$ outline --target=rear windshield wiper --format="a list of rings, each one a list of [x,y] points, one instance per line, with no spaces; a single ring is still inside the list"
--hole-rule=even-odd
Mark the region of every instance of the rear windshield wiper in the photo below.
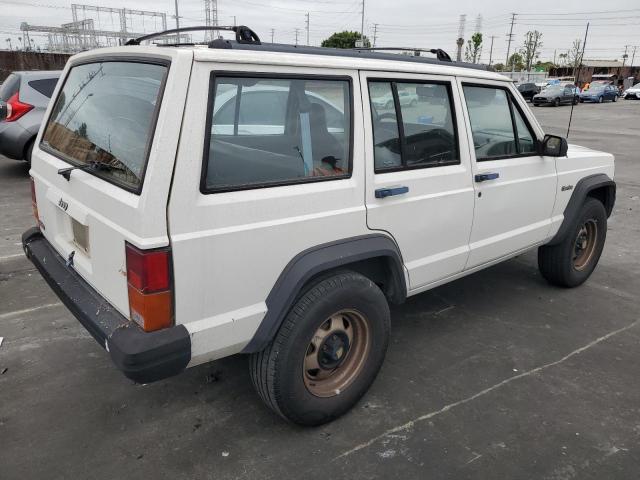
[[[68,181],[70,180],[70,175],[73,170],[81,170],[86,171],[90,170],[94,171],[99,170],[107,171],[118,170],[124,170],[123,168],[107,164],[102,162],[93,161],[86,164],[60,169],[56,172],[62,176]]]

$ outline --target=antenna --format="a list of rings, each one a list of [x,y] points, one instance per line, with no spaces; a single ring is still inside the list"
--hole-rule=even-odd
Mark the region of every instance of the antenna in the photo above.
[[[580,60],[577,71],[575,81],[579,83],[581,67],[584,59],[584,55],[589,27],[589,22],[587,22],[586,29],[584,39],[582,47],[582,51],[580,55]],[[572,101],[571,108],[566,137],[568,140],[571,124],[573,111],[575,104],[575,92],[574,94],[574,101]]]

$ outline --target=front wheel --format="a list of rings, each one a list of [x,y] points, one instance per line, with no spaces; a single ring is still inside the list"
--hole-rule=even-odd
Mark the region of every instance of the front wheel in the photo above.
[[[602,96],[600,96],[598,100],[598,103],[603,103],[603,101],[604,101]]]
[[[605,207],[598,199],[588,197],[565,238],[558,244],[541,246],[538,251],[538,266],[543,277],[551,283],[559,286],[570,287],[578,286],[587,280],[595,268],[601,255],[605,242],[607,230],[607,219]]]
[[[326,423],[342,415],[356,403],[372,384],[383,362],[388,343],[390,324],[389,308],[385,297],[379,287],[363,275],[350,271],[345,271],[319,281],[307,290],[294,304],[272,342],[261,352],[251,355],[250,370],[253,383],[262,399],[271,409],[286,419],[298,424],[310,426]]]
[[[558,107],[560,104],[560,100],[561,99],[557,98],[554,100],[554,104],[552,104],[556,107]]]
[[[617,94],[616,96],[614,96],[612,100],[614,103],[617,102],[618,98]]]

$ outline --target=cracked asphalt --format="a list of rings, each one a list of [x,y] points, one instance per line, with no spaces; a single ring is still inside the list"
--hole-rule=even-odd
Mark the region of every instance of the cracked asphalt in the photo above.
[[[23,164],[0,157],[0,336],[5,337],[0,349],[0,477],[4,479],[274,479],[288,478],[571,479],[637,479],[640,473],[640,159],[640,101],[578,106],[575,110],[570,141],[616,154],[618,194],[603,255],[593,277],[582,287],[569,290],[548,286],[537,271],[535,251],[412,298],[392,311],[392,338],[384,367],[369,393],[348,415],[326,426],[306,429],[287,424],[261,404],[250,383],[246,358],[240,355],[191,369],[179,376],[145,386],[132,384],[113,367],[109,357],[60,303],[21,252],[20,234],[33,224],[27,171]],[[533,109],[548,133],[565,134],[570,107]]]

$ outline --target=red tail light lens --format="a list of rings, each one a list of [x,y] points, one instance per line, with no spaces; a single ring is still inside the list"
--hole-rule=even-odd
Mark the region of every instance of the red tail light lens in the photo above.
[[[146,331],[153,331],[168,327],[173,324],[172,286],[170,264],[170,248],[147,250],[141,250],[128,243],[125,244],[129,302],[131,318]]]
[[[16,92],[7,102],[7,116],[5,119],[6,122],[11,122],[17,120],[34,108],[33,105],[21,102],[19,99],[19,92]]]

